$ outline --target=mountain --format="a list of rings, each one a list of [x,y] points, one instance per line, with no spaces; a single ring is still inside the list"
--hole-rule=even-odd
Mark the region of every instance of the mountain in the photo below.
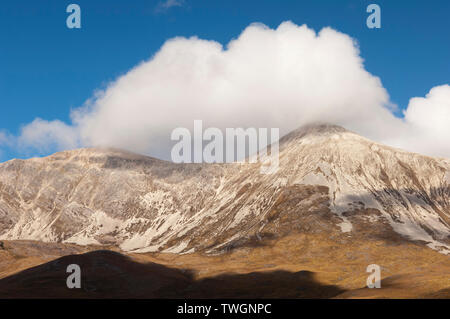
[[[389,243],[413,242],[446,254],[450,254],[450,160],[427,157],[378,144],[338,126],[325,124],[305,126],[280,139],[280,161],[278,171],[268,175],[260,174],[260,163],[206,164],[176,164],[115,149],[81,149],[56,153],[48,157],[23,160],[16,159],[0,164],[0,240],[22,239],[85,245],[116,245],[128,252],[159,252],[183,253],[200,252],[214,254],[242,247],[256,247],[269,244],[273,240],[297,234],[319,234],[332,239],[345,236],[356,242],[382,239]]]

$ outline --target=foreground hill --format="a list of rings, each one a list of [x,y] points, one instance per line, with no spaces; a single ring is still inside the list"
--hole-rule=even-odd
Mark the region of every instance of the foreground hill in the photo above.
[[[450,265],[448,257],[417,243],[403,242],[392,243],[380,239],[369,242],[359,243],[342,234],[330,240],[322,234],[305,234],[285,237],[268,245],[251,248],[238,248],[222,255],[152,253],[134,254],[108,250],[98,250],[99,247],[25,241],[5,241],[5,249],[0,249],[0,298],[197,298],[450,298]],[[375,262],[381,266],[381,289],[367,289],[366,284],[366,266]],[[66,266],[76,263],[81,267],[81,289],[68,289],[66,285]]]
[[[218,253],[239,248],[269,245],[288,236],[317,235],[330,240],[343,236],[360,243],[381,240],[390,243],[415,242],[445,254],[450,253],[450,161],[410,153],[375,143],[337,126],[329,125],[306,126],[280,139],[280,168],[275,174],[260,175],[259,164],[175,164],[148,157],[111,149],[82,149],[57,153],[49,157],[10,161],[0,165],[0,240],[32,240],[83,245],[114,245],[127,252]]]

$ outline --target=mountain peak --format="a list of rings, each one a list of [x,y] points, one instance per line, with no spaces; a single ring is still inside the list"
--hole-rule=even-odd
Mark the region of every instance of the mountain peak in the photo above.
[[[280,141],[283,142],[290,140],[308,137],[330,137],[334,135],[341,135],[347,133],[355,134],[341,126],[333,124],[327,123],[311,123],[303,126],[289,133],[283,137]]]
[[[302,131],[308,134],[313,134],[340,133],[349,132],[348,130],[341,126],[329,123],[312,123],[304,125],[297,130],[295,131]]]

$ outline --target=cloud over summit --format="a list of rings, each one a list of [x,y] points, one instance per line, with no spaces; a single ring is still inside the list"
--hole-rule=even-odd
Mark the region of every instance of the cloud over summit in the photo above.
[[[169,140],[171,131],[178,127],[192,128],[193,120],[203,120],[204,125],[223,129],[227,127],[279,127],[282,135],[304,124],[317,121],[338,124],[374,140],[424,154],[450,157],[450,103],[450,87],[446,85],[433,88],[425,98],[412,98],[402,120],[393,115],[389,96],[380,79],[365,70],[358,46],[352,38],[330,28],[324,28],[318,33],[304,25],[298,26],[290,22],[284,22],[275,30],[260,24],[252,24],[224,48],[220,43],[196,38],[176,38],[168,40],[151,59],[140,64],[113,82],[108,87],[71,114],[72,124],[38,119],[23,127],[19,146],[45,151],[49,148],[62,149],[83,146],[110,146],[168,159],[173,143]]]

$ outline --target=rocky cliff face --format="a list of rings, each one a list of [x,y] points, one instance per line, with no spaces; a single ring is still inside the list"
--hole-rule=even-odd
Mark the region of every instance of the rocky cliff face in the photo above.
[[[228,164],[175,164],[148,157],[111,149],[82,149],[57,153],[49,157],[9,161],[0,165],[0,239],[30,239],[51,242],[67,242],[81,244],[117,244],[124,250],[137,252],[160,251],[179,253],[198,251],[212,253],[243,246],[264,245],[273,238],[302,232],[327,234],[331,237],[344,234],[358,240],[380,238],[395,242],[402,240],[417,241],[443,253],[450,254],[450,161],[410,153],[375,143],[337,126],[327,125],[313,125],[294,131],[280,140],[280,165],[276,174],[260,175],[259,164],[242,163]]]

